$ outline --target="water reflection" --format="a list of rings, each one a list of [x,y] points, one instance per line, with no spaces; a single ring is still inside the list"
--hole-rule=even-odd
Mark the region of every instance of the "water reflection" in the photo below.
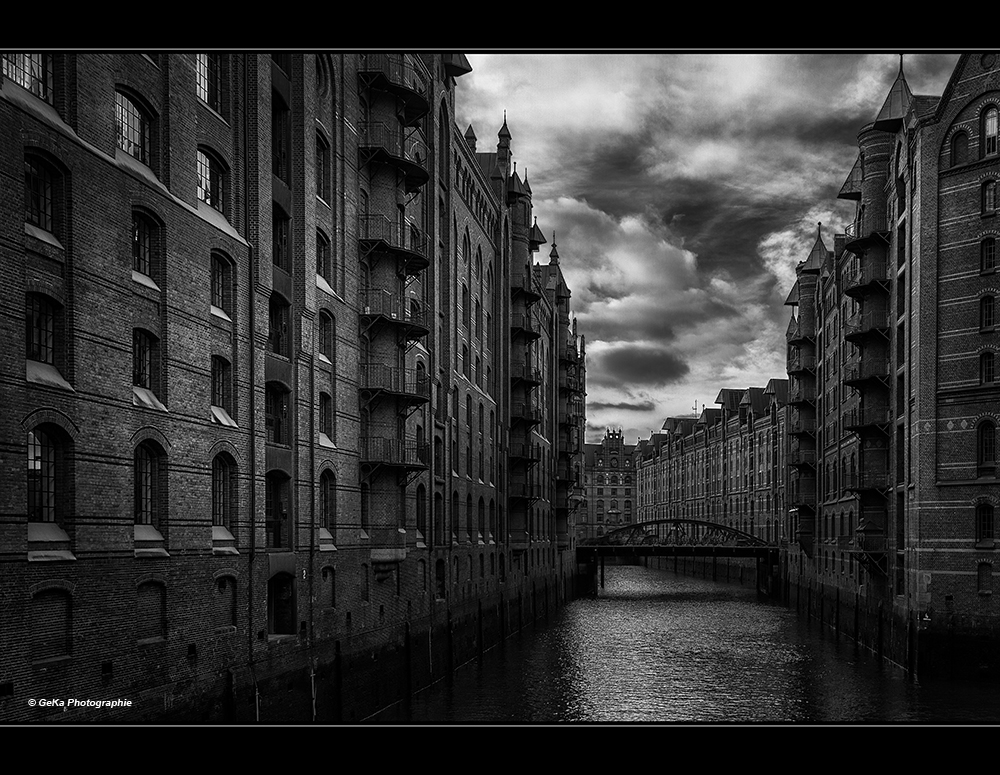
[[[412,703],[412,722],[517,724],[583,722],[888,723],[995,723],[1000,720],[1000,700],[996,688],[972,683],[919,684],[907,679],[902,670],[881,664],[872,654],[813,622],[802,621],[793,610],[760,600],[753,589],[638,567],[608,567],[605,588],[597,599],[578,600],[563,608],[547,627],[527,630],[487,653],[482,661],[461,667],[452,678],[421,692]]]

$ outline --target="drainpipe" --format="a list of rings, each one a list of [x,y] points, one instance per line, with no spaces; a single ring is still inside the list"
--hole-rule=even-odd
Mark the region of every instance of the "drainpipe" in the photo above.
[[[242,59],[243,65],[243,94],[244,100],[242,120],[243,146],[243,167],[244,189],[243,193],[244,231],[247,240],[249,273],[247,287],[249,306],[249,361],[250,383],[249,440],[249,533],[250,539],[248,569],[248,584],[247,633],[248,647],[247,658],[255,693],[255,721],[260,721],[260,694],[253,667],[254,581],[254,561],[256,557],[256,543],[255,539],[256,517],[256,380],[255,376],[256,364],[255,334],[256,328],[255,299],[255,263],[253,247],[250,243],[249,162],[249,99],[250,95],[248,58],[251,54],[244,54]]]

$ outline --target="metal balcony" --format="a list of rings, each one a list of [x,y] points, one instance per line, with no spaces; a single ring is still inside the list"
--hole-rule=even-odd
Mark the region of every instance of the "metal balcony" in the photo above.
[[[380,122],[368,122],[360,125],[358,145],[359,158],[362,164],[385,164],[396,168],[404,177],[404,186],[407,193],[413,193],[426,184],[429,179],[429,173],[423,161],[418,160],[418,154],[425,160],[428,154],[421,142],[415,142],[413,138],[408,138],[399,126],[394,126]]]
[[[361,53],[357,72],[359,79],[364,86],[394,94],[401,101],[403,108],[401,117],[404,124],[410,126],[414,125],[429,112],[429,102],[421,92],[416,69],[403,53]]]
[[[844,383],[850,385],[859,385],[871,380],[878,380],[884,382],[888,379],[889,366],[886,356],[872,354],[847,362],[844,366],[842,377]]]
[[[788,356],[786,370],[788,374],[814,373],[816,368],[816,359],[814,354],[810,354],[799,352]]]
[[[427,467],[428,451],[426,442],[407,441],[395,438],[379,437],[364,437],[360,437],[360,462],[364,465],[382,465],[405,468],[421,469]]]
[[[537,325],[530,315],[522,313],[513,313],[510,319],[511,332],[514,337],[519,337],[528,340],[533,340],[541,337],[541,333],[538,329]]]
[[[855,341],[861,339],[870,334],[877,333],[887,336],[890,326],[888,313],[884,311],[872,311],[854,314],[844,322],[844,338],[850,341]]]
[[[793,480],[789,485],[788,496],[788,502],[789,506],[799,508],[815,509],[816,499],[816,489],[815,478]]]
[[[368,363],[361,365],[359,387],[363,391],[393,395],[406,403],[419,404],[429,402],[430,381],[422,370],[393,367],[384,364]]]
[[[799,416],[793,415],[788,424],[787,433],[790,435],[801,435],[814,436],[816,432],[816,422],[814,418],[806,418]]]
[[[880,405],[863,405],[845,413],[843,417],[843,427],[848,430],[878,429],[884,432],[892,420],[888,406]]]
[[[868,470],[863,469],[858,471],[847,473],[844,478],[843,485],[845,489],[856,492],[873,491],[883,492],[889,490],[892,485],[889,473],[885,470],[880,469]]]
[[[887,288],[889,281],[887,266],[886,262],[867,259],[861,259],[863,263],[860,269],[845,279],[844,293],[849,296],[857,298],[865,296],[871,291]]]
[[[816,451],[814,448],[802,447],[791,449],[788,454],[788,464],[792,466],[814,468],[816,461]]]
[[[517,402],[511,404],[511,417],[512,421],[519,421],[530,424],[539,424],[542,420],[542,412],[540,408],[531,404],[522,402]]]
[[[816,339],[814,323],[810,321],[802,322],[804,321],[798,320],[795,329],[787,336],[787,343],[793,345],[814,344]]]
[[[509,457],[513,460],[522,461],[532,465],[540,461],[541,457],[541,448],[539,444],[526,442],[511,442],[509,449]]]
[[[363,257],[376,252],[388,253],[396,257],[401,263],[402,274],[413,275],[427,268],[429,264],[427,235],[411,222],[400,223],[390,220],[386,215],[360,215],[358,233],[360,249]]]
[[[532,386],[543,384],[542,370],[529,363],[518,361],[512,361],[510,375],[513,382],[522,382]]]
[[[510,285],[512,297],[522,296],[528,304],[541,299],[541,293],[535,288],[533,280],[533,274],[522,272],[516,272],[510,274]]]
[[[876,213],[874,207],[872,211],[865,211],[863,215],[845,228],[845,249],[854,252],[877,238],[886,241],[886,236],[889,231],[885,210],[880,208]]]
[[[430,330],[427,310],[421,304],[414,305],[414,300],[408,300],[404,296],[381,289],[369,289],[363,293],[361,306],[359,313],[362,319],[370,323],[378,321],[401,327],[407,339],[417,339],[427,335]]]
[[[803,384],[800,382],[789,388],[788,399],[790,404],[814,404],[816,399],[816,390],[814,385],[810,384]]]
[[[511,499],[530,500],[537,500],[541,498],[541,485],[537,482],[532,482],[525,479],[511,476],[509,480],[508,494]]]

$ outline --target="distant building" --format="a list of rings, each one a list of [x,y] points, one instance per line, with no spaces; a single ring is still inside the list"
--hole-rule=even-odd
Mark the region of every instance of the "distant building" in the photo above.
[[[608,428],[600,444],[585,444],[585,456],[586,518],[578,521],[578,536],[581,540],[595,538],[619,527],[633,523],[638,512],[634,507],[637,494],[636,446],[624,442],[622,431]]]

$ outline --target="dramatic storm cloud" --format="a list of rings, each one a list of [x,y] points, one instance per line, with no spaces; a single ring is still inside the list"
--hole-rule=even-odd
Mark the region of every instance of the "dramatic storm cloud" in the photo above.
[[[785,377],[784,333],[790,311],[782,305],[794,279],[794,266],[808,255],[820,227],[828,249],[854,213],[852,204],[835,198],[857,156],[857,131],[875,117],[900,67],[896,54],[549,54],[468,55],[474,71],[459,79],[456,103],[461,129],[473,124],[481,151],[493,145],[505,111],[519,173],[527,172],[538,222],[549,242],[535,258],[545,264],[554,234],[564,272],[572,290],[572,307],[588,345],[588,440],[597,440],[607,426],[623,427],[630,441],[660,426],[665,416],[690,414],[695,407],[713,406],[720,387],[742,388]],[[903,60],[907,80],[914,94],[941,94],[957,59],[955,54],[909,54]]]

